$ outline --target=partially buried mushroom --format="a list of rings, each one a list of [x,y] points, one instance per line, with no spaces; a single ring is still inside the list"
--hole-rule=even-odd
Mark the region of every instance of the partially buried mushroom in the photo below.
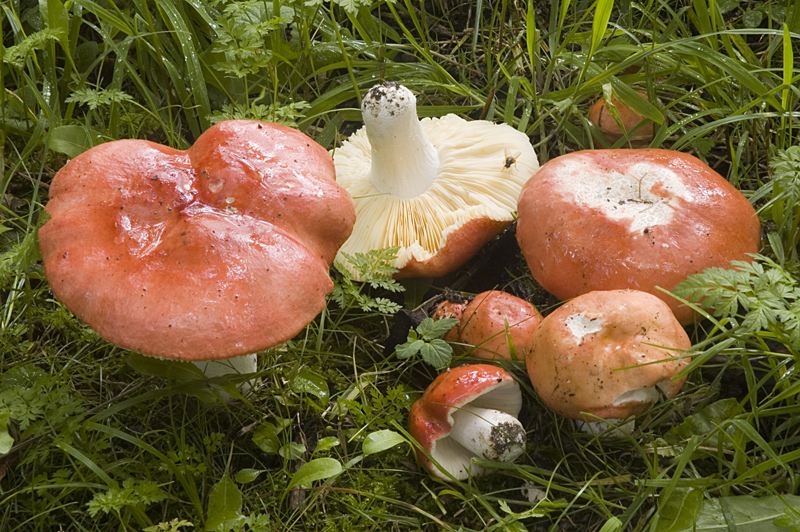
[[[688,363],[690,359],[683,354],[692,346],[689,338],[666,304],[655,296],[636,290],[593,291],[571,300],[546,317],[535,332],[527,349],[526,364],[531,381],[538,395],[545,404],[562,416],[593,423],[592,415],[615,423],[645,411],[661,397],[672,398],[680,391],[686,377],[674,378]],[[601,421],[598,429],[605,428]]]
[[[434,318],[438,319],[450,317],[459,319],[459,323],[445,334],[444,339],[449,342],[465,344],[472,347],[468,353],[479,358],[492,359],[514,359],[515,355],[521,358],[523,353],[542,317],[531,303],[507,293],[496,290],[490,290],[476,295],[470,302],[460,303],[445,301],[438,306]]]
[[[513,377],[501,368],[485,364],[476,364],[449,369],[437,377],[428,387],[421,398],[412,405],[408,421],[410,434],[415,438],[425,452],[418,451],[417,456],[433,476],[447,480],[452,477],[458,480],[485,473],[485,469],[470,462],[475,457],[496,461],[511,462],[523,454],[526,441],[526,432],[517,418],[521,409],[522,401],[519,385]],[[438,467],[427,457],[426,453],[437,463]]]
[[[518,205],[517,239],[534,278],[543,288],[563,300],[592,291],[630,288],[651,293],[666,301],[681,323],[687,324],[693,321],[693,311],[659,289],[671,290],[689,275],[711,267],[727,267],[732,260],[750,260],[749,255],[758,251],[760,243],[760,223],[754,208],[743,194],[708,166],[693,156],[675,151],[658,149],[581,150],[555,158],[546,163],[524,187]]]
[[[645,118],[626,104],[613,96],[607,101],[602,97],[589,109],[588,118],[599,130],[609,143],[614,143],[625,137],[632,146],[643,146],[650,142],[654,135],[654,124]],[[610,109],[609,104],[613,106],[617,116],[615,117]],[[646,94],[636,91],[641,97],[647,98]]]
[[[338,181],[355,199],[357,218],[353,233],[339,252],[352,254],[399,246],[395,267],[399,269],[396,277],[435,277],[447,274],[465,263],[487,242],[512,223],[521,187],[539,167],[537,159],[527,135],[507,125],[483,121],[467,121],[455,115],[418,120],[416,109],[416,98],[412,92],[399,84],[390,82],[373,87],[365,96],[362,103],[363,126],[333,153]]]
[[[292,338],[320,312],[333,285],[327,272],[337,250],[350,233],[354,218],[353,200],[335,183],[333,164],[327,151],[301,132],[275,124],[252,121],[226,121],[209,128],[186,152],[142,140],[122,140],[99,145],[72,160],[54,176],[46,209],[51,217],[38,233],[47,279],[59,300],[107,341],[146,355],[190,361],[218,360],[263,350]]]

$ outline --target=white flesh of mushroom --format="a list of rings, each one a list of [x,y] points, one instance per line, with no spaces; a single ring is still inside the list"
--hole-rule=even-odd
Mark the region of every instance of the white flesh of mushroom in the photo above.
[[[593,333],[601,331],[603,327],[603,321],[597,318],[590,319],[585,317],[583,313],[577,313],[566,318],[565,324],[573,335],[578,345],[582,343],[584,336]]]
[[[227,375],[232,375],[253,373],[257,371],[257,354],[248,354],[221,360],[200,361],[194,363],[204,374],[208,378],[212,378]],[[249,392],[253,385],[253,381],[246,381],[238,384],[238,389],[243,393]],[[223,393],[223,396],[226,400],[230,398],[227,394]]]
[[[524,452],[526,434],[521,424],[516,419],[522,407],[522,396],[518,385],[507,380],[458,408],[453,408],[448,417],[449,424],[455,427],[458,422],[457,418],[462,417],[461,421],[472,422],[472,426],[483,425],[486,431],[486,424],[490,433],[493,426],[512,422],[503,416],[498,421],[497,414],[508,416],[519,425],[518,428],[498,430],[498,434],[515,435],[508,448],[518,450],[517,455],[506,454],[505,461],[512,461]],[[459,480],[465,480],[470,474],[476,476],[485,472],[482,467],[470,464],[473,457],[479,456],[498,461],[500,460],[477,454],[454,438],[452,429],[448,435],[434,442],[430,452],[432,458],[445,470]],[[488,420],[494,421],[487,423],[481,420]],[[495,412],[487,415],[486,411]]]
[[[625,174],[605,169],[577,156],[563,163],[560,171],[564,191],[572,195],[575,203],[589,208],[601,210],[609,219],[629,222],[629,232],[640,235],[645,228],[669,224],[672,219],[675,207],[681,199],[689,199],[688,192],[676,173],[660,165],[644,163],[639,163],[630,167]]]
[[[521,423],[512,415],[496,410],[466,406],[453,413],[454,425],[448,436],[479,457],[495,461],[510,462],[517,458],[523,453],[526,440],[526,433]]]

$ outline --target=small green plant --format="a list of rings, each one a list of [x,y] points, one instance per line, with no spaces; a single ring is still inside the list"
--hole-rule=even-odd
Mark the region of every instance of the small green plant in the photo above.
[[[676,295],[696,304],[719,318],[727,318],[743,335],[766,330],[774,339],[792,347],[795,353],[800,353],[800,289],[797,279],[768,257],[756,254],[752,263],[744,261],[731,261],[731,268],[710,268],[699,274],[690,275],[686,280],[678,284],[673,291]]]
[[[442,369],[448,366],[452,358],[453,349],[448,343],[441,339],[443,335],[458,323],[458,319],[450,318],[435,320],[426,317],[416,328],[409,331],[408,338],[406,342],[397,346],[396,351],[398,358],[403,359],[412,357],[419,353],[424,361],[437,369]]]
[[[343,309],[357,307],[366,312],[377,312],[387,314],[392,314],[400,310],[400,305],[384,297],[372,297],[364,292],[364,284],[368,285],[375,289],[381,289],[395,293],[402,292],[405,288],[391,277],[398,271],[390,264],[396,257],[399,246],[352,255],[342,253],[347,263],[334,262],[335,269],[340,274],[336,281],[334,289],[329,297]],[[355,272],[358,277],[364,281],[358,285],[351,271]]]
[[[757,199],[771,194],[771,198],[767,204],[761,208],[761,212],[769,214],[775,226],[767,235],[772,248],[781,266],[798,262],[798,244],[800,244],[800,146],[792,146],[785,150],[776,150],[770,159],[770,165],[772,173],[771,181],[762,186],[755,194]]]

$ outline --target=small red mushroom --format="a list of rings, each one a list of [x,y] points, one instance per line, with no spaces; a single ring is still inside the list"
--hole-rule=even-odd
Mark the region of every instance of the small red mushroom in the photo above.
[[[626,136],[632,146],[641,146],[650,142],[654,134],[654,127],[652,122],[648,121],[641,115],[612,95],[610,102],[616,110],[619,118],[619,123],[608,108],[608,104],[604,98],[599,99],[589,110],[588,118],[600,131],[606,139],[613,144]],[[641,97],[647,98],[646,94],[636,91]]]
[[[459,319],[459,324],[448,332],[444,338],[448,342],[468,344],[475,347],[469,353],[477,357],[489,359],[512,359],[512,346],[515,353],[521,353],[530,340],[542,317],[533,305],[526,301],[501,291],[492,290],[476,295],[470,303],[459,304],[446,301],[439,305],[436,315],[442,317],[451,317]]]
[[[275,124],[254,121],[228,121],[217,124],[201,135],[186,152],[142,140],[121,140],[100,145],[71,160],[54,176],[46,209],[51,219],[38,231],[45,272],[54,293],[63,304],[108,341],[143,354],[183,360],[213,360],[257,352],[292,338],[320,312],[333,285],[328,275],[330,262],[351,231],[355,218],[353,200],[336,182],[329,152],[299,131]]]
[[[650,292],[666,301],[682,324],[692,323],[693,311],[656,288],[670,290],[689,275],[711,267],[726,267],[731,260],[749,260],[749,254],[758,252],[760,242],[760,224],[754,208],[738,190],[697,158],[680,152],[658,149],[581,150],[549,160],[524,186],[518,205],[517,239],[534,278],[548,291],[563,300],[591,291],[630,288]]]
[[[473,457],[509,462],[519,457],[524,451],[526,439],[525,430],[517,419],[522,403],[519,385],[513,377],[501,368],[485,364],[477,364],[448,369],[437,377],[424,392],[421,398],[412,405],[408,421],[410,433],[425,451],[417,451],[418,458],[434,476],[446,480],[452,477],[458,480],[465,480],[470,475],[484,474],[485,469],[470,463]],[[429,460],[426,451],[439,467]]]
[[[664,302],[649,293],[632,290],[592,291],[572,299],[546,317],[535,332],[527,350],[526,363],[529,376],[538,395],[545,404],[564,417],[592,422],[588,413],[613,423],[644,412],[663,395],[671,399],[679,392],[686,378],[674,379],[675,375],[689,363],[689,358],[678,358],[692,346],[685,331]]]

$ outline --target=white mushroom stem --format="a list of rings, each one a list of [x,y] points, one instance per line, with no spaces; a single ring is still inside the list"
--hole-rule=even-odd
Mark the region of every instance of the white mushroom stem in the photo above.
[[[193,362],[204,374],[208,378],[212,378],[226,375],[249,374],[257,371],[257,358],[256,354],[248,354],[221,360],[205,361]],[[247,393],[252,387],[252,381],[246,381],[238,384],[238,389],[243,393]]]
[[[437,150],[428,140],[420,124],[416,111],[416,99],[411,91],[399,84],[389,82],[374,87],[368,91],[362,102],[362,115],[371,147],[371,157],[370,180],[379,191],[398,198],[414,198],[425,192],[435,180],[439,167],[439,156]]]
[[[514,416],[497,410],[466,406],[451,414],[454,422],[449,436],[478,457],[496,461],[511,462],[523,454],[525,448],[526,434],[522,425]]]

